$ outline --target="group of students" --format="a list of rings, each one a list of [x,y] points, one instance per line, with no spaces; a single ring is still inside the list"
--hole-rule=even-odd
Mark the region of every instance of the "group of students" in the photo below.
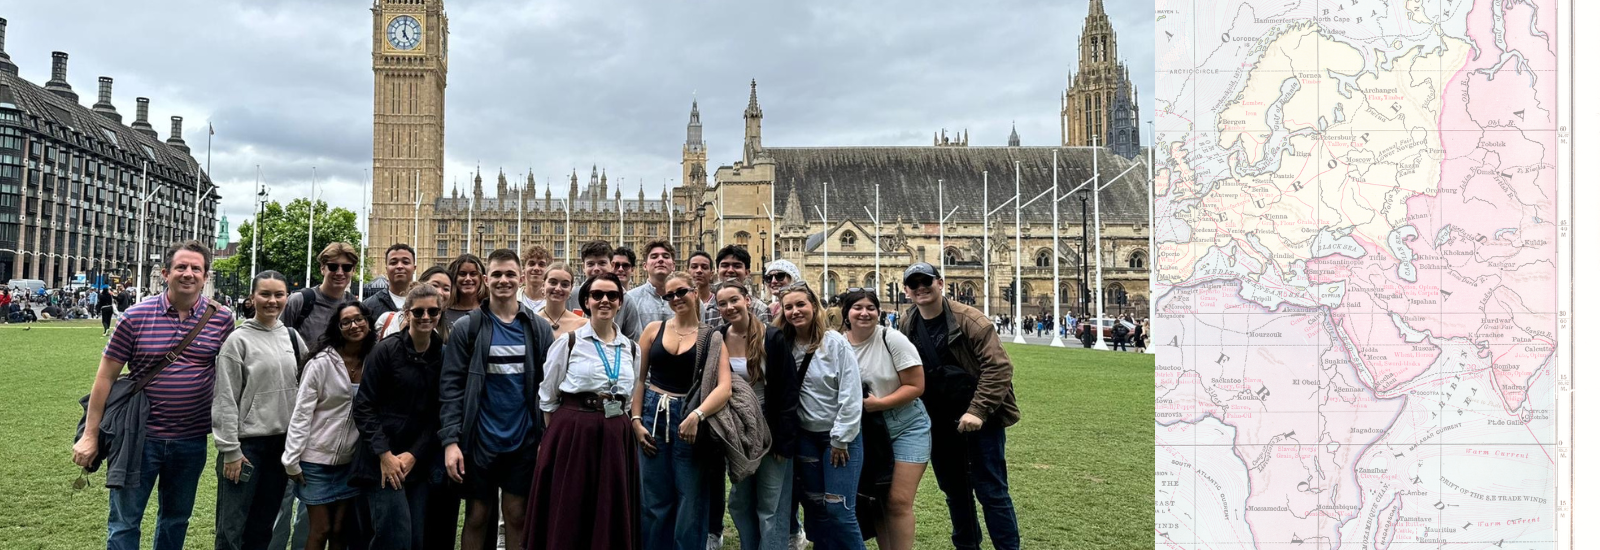
[[[141,519],[153,488],[160,487],[155,548],[181,548],[206,454],[207,429],[217,448],[216,548],[456,548],[493,548],[501,520],[506,548],[719,548],[726,509],[744,548],[864,548],[863,538],[876,536],[881,549],[911,548],[915,539],[914,495],[930,461],[950,511],[953,547],[979,548],[979,505],[994,548],[1018,548],[1020,541],[1005,471],[1005,429],[1018,420],[1009,359],[982,312],[946,299],[936,267],[922,262],[906,268],[902,282],[914,307],[887,328],[876,292],[854,288],[839,296],[835,321],[791,261],[772,261],[762,275],[770,302],[750,287],[750,254],[739,246],[691,254],[683,272],[670,242],[648,242],[636,285],[634,252],[598,241],[583,245],[579,269],[556,263],[542,247],[494,250],[483,260],[469,253],[415,276],[415,251],[401,243],[384,253],[389,289],[361,301],[347,291],[358,259],[352,246],[333,242],[318,255],[322,284],[293,292],[281,273],[262,271],[251,282],[252,317],[236,327],[231,313],[200,298],[212,255],[200,242],[174,244],[166,253],[166,292],[131,306],[107,346],[86,407],[85,423],[98,426],[111,385],[126,365],[130,379],[161,369],[144,389],[150,400],[140,450],[114,453],[105,461],[110,495],[107,548],[138,548]],[[73,447],[74,463],[97,467],[98,431],[88,429]],[[198,337],[173,349],[191,328]]]

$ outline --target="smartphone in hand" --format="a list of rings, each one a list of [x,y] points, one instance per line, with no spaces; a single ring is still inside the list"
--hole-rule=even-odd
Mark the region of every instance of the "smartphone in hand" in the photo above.
[[[252,478],[255,468],[252,463],[245,461],[241,466],[241,470],[238,479],[239,483],[248,482]]]

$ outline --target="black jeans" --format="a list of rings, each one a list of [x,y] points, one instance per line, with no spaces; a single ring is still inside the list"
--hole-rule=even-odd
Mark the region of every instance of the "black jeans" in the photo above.
[[[285,435],[241,438],[240,446],[245,458],[255,469],[249,481],[231,482],[222,475],[224,460],[219,454],[217,463],[216,538],[214,547],[218,550],[266,550],[288,479],[280,461],[285,447]]]
[[[929,415],[933,420],[931,461],[939,488],[945,494],[952,524],[952,544],[957,549],[978,549],[982,539],[982,534],[973,500],[974,496],[982,507],[992,546],[997,550],[1011,550],[1020,548],[1018,521],[1009,492],[1005,454],[1005,428],[995,421],[986,422],[977,432],[963,434],[955,431],[957,414]]]
[[[423,538],[429,489],[429,481],[425,475],[417,481],[403,484],[401,489],[372,487],[364,492],[371,516],[372,538],[370,548],[400,550],[423,550],[427,547]]]

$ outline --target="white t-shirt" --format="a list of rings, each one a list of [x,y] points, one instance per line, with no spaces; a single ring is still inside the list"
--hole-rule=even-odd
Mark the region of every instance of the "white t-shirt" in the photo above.
[[[861,380],[870,386],[874,395],[880,398],[890,395],[901,386],[898,372],[921,364],[921,359],[916,347],[905,335],[896,330],[890,330],[880,325],[876,327],[871,337],[859,344],[852,344],[853,351],[861,370]]]
[[[402,309],[405,307],[406,296],[404,295],[395,294],[392,292],[388,292],[389,295],[397,310]]]

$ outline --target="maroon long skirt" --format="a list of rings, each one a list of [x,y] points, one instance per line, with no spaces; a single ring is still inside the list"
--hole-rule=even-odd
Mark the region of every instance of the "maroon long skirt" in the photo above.
[[[587,410],[568,399],[552,416],[539,450],[526,521],[527,550],[604,549],[640,549],[638,458],[629,416],[606,418],[602,412]]]

